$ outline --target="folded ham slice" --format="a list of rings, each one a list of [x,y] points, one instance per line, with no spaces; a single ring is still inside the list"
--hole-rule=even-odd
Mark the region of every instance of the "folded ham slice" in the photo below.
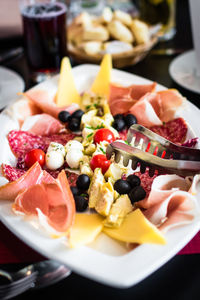
[[[54,97],[47,92],[49,91],[43,90],[30,90],[23,94],[39,108],[41,109],[41,111],[51,115],[52,116],[56,118],[58,117],[59,112],[63,110],[67,110],[70,113],[72,113],[79,108],[78,104],[76,104],[74,103],[69,106],[65,107],[58,107],[54,101]]]
[[[121,114],[131,113],[135,115],[138,121],[138,123],[144,126],[149,127],[156,125],[160,125],[173,119],[176,111],[183,103],[184,99],[178,91],[174,89],[170,89],[157,92],[155,92],[156,84],[157,83],[153,83],[149,85],[134,85],[126,87],[123,87],[112,84],[110,86],[110,92],[109,103],[111,111],[113,115],[120,113]]]
[[[147,93],[129,109],[130,113],[136,116],[138,123],[144,126],[149,127],[153,126],[154,125],[162,125],[162,120],[161,122],[160,116],[163,114],[162,107],[161,99],[158,93]]]
[[[14,181],[8,183],[2,186],[0,186],[0,200],[9,200],[14,201],[18,194],[25,189],[36,184],[40,184],[41,182],[52,183],[54,180],[52,176],[48,173],[47,172],[42,170],[38,162],[36,162],[31,168],[18,179]]]
[[[129,109],[129,112],[135,115],[138,121],[138,123],[144,126],[149,127],[156,125],[162,125],[163,122],[167,122],[173,119],[177,108],[183,105],[184,99],[179,92],[173,89],[169,89],[155,93],[147,93]]]
[[[39,210],[46,216],[48,224],[52,227],[59,232],[66,232],[71,226],[74,220],[75,214],[75,204],[73,196],[64,170],[58,175],[58,179],[57,179],[49,183],[43,180],[41,183],[30,186],[20,193],[18,195],[15,200],[14,211],[21,212],[27,215],[37,215]]]
[[[196,199],[191,193],[191,188],[194,192],[197,181],[197,176],[199,181],[199,175],[196,175],[192,184],[187,178],[185,179],[176,175],[162,175],[157,177],[156,177],[152,185],[151,191],[148,198],[138,202],[138,206],[145,208],[144,213],[147,218],[162,231],[166,231],[173,227],[183,225],[192,222],[197,214],[199,214],[199,207]]]
[[[153,84],[141,85],[132,85],[127,87],[123,87],[115,84],[110,84],[110,93],[109,102],[111,113],[114,115],[119,113],[122,114],[128,112],[131,107],[143,96],[147,93],[149,92],[153,92],[154,91],[156,87],[156,83],[151,83]]]
[[[64,125],[55,118],[45,113],[41,113],[43,114],[39,114],[32,116],[27,117],[21,128],[22,131],[27,131],[33,134],[37,135],[41,135],[41,136],[45,135],[49,135],[59,133],[64,127]]]
[[[18,121],[20,126],[21,128],[21,126],[27,117],[30,116],[37,114],[39,114],[42,112],[40,108],[37,106],[31,101],[27,99],[23,98],[21,98],[13,103],[13,104],[9,106],[5,109],[4,113],[8,114],[11,118]]]

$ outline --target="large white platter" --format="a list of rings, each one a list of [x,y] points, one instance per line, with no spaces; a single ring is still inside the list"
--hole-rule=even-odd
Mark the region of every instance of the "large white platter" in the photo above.
[[[200,218],[196,219],[192,224],[174,229],[170,231],[166,234],[167,242],[165,246],[147,244],[139,246],[128,253],[124,245],[113,240],[102,234],[97,239],[92,245],[75,249],[67,249],[64,238],[52,239],[45,233],[37,228],[27,220],[26,221],[19,216],[14,215],[11,209],[11,203],[7,201],[1,201],[0,206],[0,217],[2,222],[17,236],[31,247],[45,256],[49,258],[55,259],[67,265],[73,271],[86,277],[104,284],[119,288],[127,288],[137,283],[149,275],[160,267],[170,259],[190,241],[200,228]],[[0,162],[14,163],[15,160],[9,148],[6,138],[6,134],[13,128],[17,128],[17,124],[6,116],[4,111],[0,116],[0,125],[3,131],[0,133],[1,147],[1,153]],[[81,92],[87,89],[91,84],[100,67],[92,65],[81,65],[73,69],[74,76],[78,90]],[[200,136],[199,122],[200,112],[195,106],[187,101],[181,112],[181,116],[191,125],[195,136]],[[125,72],[113,69],[112,74],[112,81],[120,83],[123,85],[151,83],[151,81]],[[56,91],[58,76],[33,88],[35,89],[44,88],[53,93]],[[160,84],[157,89],[165,89]],[[1,178],[0,185],[6,180]]]

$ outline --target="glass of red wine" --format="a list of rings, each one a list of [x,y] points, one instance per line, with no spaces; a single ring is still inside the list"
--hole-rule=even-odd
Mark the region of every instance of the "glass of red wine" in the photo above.
[[[22,18],[25,50],[28,64],[31,72],[31,79],[35,82],[40,82],[49,77],[59,72],[61,59],[67,54],[66,27],[67,8],[63,1],[49,0],[20,0],[20,10]]]

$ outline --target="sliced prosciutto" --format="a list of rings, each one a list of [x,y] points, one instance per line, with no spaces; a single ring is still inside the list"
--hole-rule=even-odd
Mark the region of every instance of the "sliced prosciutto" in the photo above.
[[[70,113],[72,113],[79,108],[78,104],[76,104],[74,103],[69,106],[65,107],[58,107],[54,101],[54,97],[47,92],[49,91],[43,90],[28,90],[24,95],[38,107],[42,111],[56,118],[58,117],[59,112],[63,110],[67,110]]]
[[[158,95],[160,96],[162,108],[162,112],[160,116],[160,117],[163,122],[167,122],[173,119],[175,114],[176,109],[177,109],[184,103],[185,99],[176,89],[167,89],[169,90],[165,90],[157,92]]]
[[[0,200],[9,200],[13,201],[20,192],[29,187],[33,185],[38,184],[42,182],[46,182],[51,183],[54,181],[53,177],[48,173],[47,172],[42,170],[38,162],[36,162],[31,168],[20,177],[16,180],[8,183],[2,186],[0,186]]]
[[[190,223],[199,212],[199,210],[196,199],[189,191],[192,184],[186,179],[180,177],[176,175],[162,175],[155,178],[153,183],[151,189],[149,196],[142,200],[137,203],[138,206],[145,209],[144,212],[145,215],[151,222],[162,230],[165,231],[176,226],[185,224]]]
[[[151,83],[153,84],[141,85],[132,85],[127,87],[123,87],[115,84],[110,84],[110,91],[109,104],[111,111],[113,115],[120,113],[120,114],[128,112],[131,107],[142,97],[147,93],[149,92],[153,92],[154,91],[156,87],[156,83]]]
[[[173,120],[176,110],[184,103],[184,99],[178,91],[171,89],[153,93],[147,93],[134,104],[129,110],[129,112],[135,115],[137,119],[139,124],[148,127],[156,125],[160,125],[164,122],[169,122],[167,121]]]
[[[27,99],[23,98],[21,99],[20,99],[15,102],[7,108],[5,109],[4,113],[8,114],[13,119],[18,121],[20,126],[21,128],[21,126],[27,117],[39,114],[42,112],[40,108],[37,106],[31,101]]]
[[[45,135],[49,135],[58,133],[63,129],[65,128],[63,124],[55,118],[49,115],[50,114],[42,113],[44,114],[39,114],[32,116],[27,117],[21,128],[22,131],[28,131],[28,132],[36,135],[40,135],[44,136]]]
[[[43,136],[32,134],[26,131],[20,131],[12,130],[8,135],[8,140],[10,147],[12,151],[16,157],[20,157],[24,155],[27,152],[35,148],[39,148],[43,150],[44,151],[46,151],[51,141],[52,142],[57,142],[64,145],[70,140],[72,140],[75,136],[76,135],[72,133],[67,131],[60,134],[56,134]]]
[[[138,123],[146,127],[150,127],[154,125],[162,125],[162,120],[161,122],[160,116],[163,114],[161,101],[160,96],[156,93],[147,93],[129,109],[129,112],[134,115],[137,119]]]
[[[48,224],[53,227],[56,231],[61,232],[66,232],[70,228],[73,223],[75,215],[75,204],[73,196],[66,176],[64,170],[58,175],[58,179],[51,183],[41,182],[40,184],[36,184],[29,187],[22,192],[18,194],[15,200],[14,210],[24,213],[26,215],[37,215],[39,210],[46,216]]]

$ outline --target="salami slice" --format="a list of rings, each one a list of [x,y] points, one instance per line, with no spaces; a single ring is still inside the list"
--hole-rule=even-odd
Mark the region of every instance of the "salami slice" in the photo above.
[[[17,180],[19,178],[27,171],[26,169],[22,169],[5,164],[2,164],[2,172],[5,178],[7,178],[10,182],[13,181]],[[78,175],[75,173],[70,172],[66,170],[66,172],[65,170],[70,186],[75,186]],[[58,174],[59,174],[60,170],[56,170],[54,171],[46,169],[46,170],[52,177],[57,178]]]
[[[153,126],[149,128],[151,130],[163,137],[169,140],[174,143],[182,144],[185,141],[187,133],[187,125],[183,118],[178,118],[173,120],[163,124],[164,125]],[[127,139],[127,135],[128,129],[127,131],[126,129],[120,132],[119,133],[120,139],[125,140]]]
[[[139,177],[141,181],[141,185],[144,189],[146,192],[146,194],[147,198],[151,190],[151,188],[153,181],[158,175],[155,173],[153,177],[150,177],[148,171],[147,169],[146,172],[142,174],[141,172],[137,172],[133,174]]]
[[[181,144],[185,141],[187,133],[187,125],[184,119],[182,118],[178,118],[164,124],[161,126],[154,126],[150,128],[153,131],[158,134],[174,143],[181,143]]]
[[[12,181],[14,181],[21,177],[26,171],[26,170],[18,168],[16,168],[6,164],[2,164],[2,170],[3,176],[11,182]]]
[[[25,153],[35,148],[39,148],[43,150],[44,151],[46,151],[51,141],[52,142],[57,142],[64,145],[70,140],[74,138],[75,136],[76,135],[70,132],[65,132],[60,134],[56,134],[45,136],[35,135],[30,133],[26,131],[20,131],[12,130],[8,135],[8,140],[12,151],[17,158],[23,157]]]

